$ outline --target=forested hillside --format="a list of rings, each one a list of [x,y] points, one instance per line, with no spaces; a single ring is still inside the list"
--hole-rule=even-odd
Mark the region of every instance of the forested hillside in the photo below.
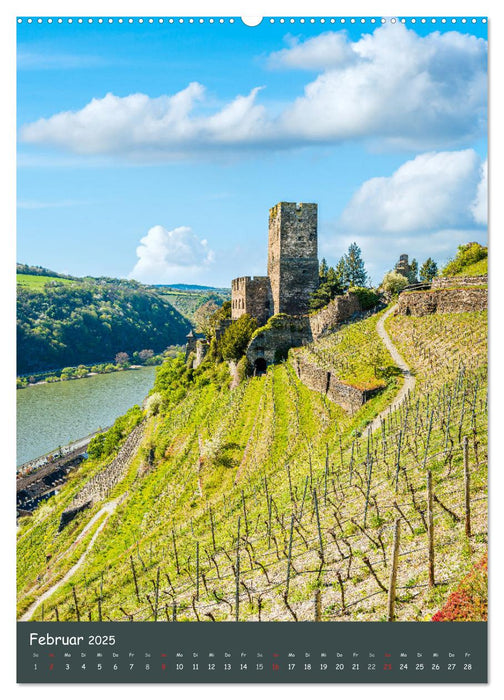
[[[60,280],[54,277],[34,276],[32,285],[27,274],[18,274],[22,283],[17,286],[17,347],[18,375],[55,368],[113,360],[118,352],[131,353],[147,347],[158,353],[170,345],[183,344],[191,325],[175,308],[159,295],[136,282],[115,280]],[[48,283],[40,284],[46,278]]]

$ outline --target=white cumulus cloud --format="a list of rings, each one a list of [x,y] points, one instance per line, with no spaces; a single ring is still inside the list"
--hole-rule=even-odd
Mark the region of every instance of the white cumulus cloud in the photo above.
[[[476,196],[471,206],[471,210],[475,221],[480,224],[486,225],[488,220],[488,162],[486,159],[481,168],[480,174],[481,178],[477,189]]]
[[[341,227],[355,231],[378,231],[384,234],[399,234],[420,231],[430,231],[459,226],[467,226],[473,223],[473,204],[480,181],[481,160],[473,149],[460,151],[424,153],[400,166],[390,177],[377,177],[366,181],[354,195],[341,216]]]
[[[288,36],[287,41],[290,47],[273,53],[269,57],[269,65],[273,68],[295,68],[309,70],[316,70],[337,67],[353,62],[357,57],[354,51],[345,31],[338,32],[327,32],[302,42],[297,37]]]
[[[190,227],[183,226],[168,230],[162,226],[158,225],[149,229],[148,233],[141,239],[136,251],[138,259],[129,276],[142,282],[153,284],[159,283],[200,282],[202,273],[208,269],[214,259],[214,252],[209,248],[207,240],[198,238]]]
[[[355,58],[333,67],[331,50],[326,50],[326,69],[312,82],[306,86],[304,95],[296,100],[283,114],[282,124],[288,132],[303,138],[324,141],[329,140],[379,138],[398,145],[418,149],[457,145],[481,132],[486,120],[486,41],[454,32],[443,34],[435,32],[423,37],[399,24],[387,24],[348,46]],[[298,56],[303,47],[296,46],[291,49]],[[323,35],[314,40],[322,44],[326,41]],[[283,55],[284,65],[288,60],[289,52]]]
[[[345,252],[349,244],[354,241],[361,247],[364,259],[375,284],[379,283],[385,271],[392,268],[402,252],[418,259],[421,264],[430,255],[442,266],[456,251],[458,245],[476,240],[484,245],[487,237],[486,225],[486,165],[472,149],[459,151],[424,153],[403,164],[391,176],[372,178],[364,182],[350,199],[339,220],[331,225],[326,223],[321,230],[321,253],[335,261]]]
[[[262,94],[268,96],[267,86],[254,88],[248,94],[238,95],[213,113],[203,85],[195,81],[176,94],[153,98],[144,94],[121,96],[110,93],[92,100],[80,110],[64,112],[24,125],[20,133],[21,140],[27,143],[56,146],[78,154],[101,154],[156,161],[184,157],[209,151],[236,152],[255,147],[270,150],[340,142],[346,139],[380,142],[419,150],[460,147],[485,132],[486,124],[487,47],[486,40],[455,32],[433,32],[422,37],[400,24],[389,23],[353,43],[345,32],[327,32],[304,41],[290,37],[288,47],[269,55],[268,66],[292,70],[301,68],[319,71],[317,77],[306,85],[302,95],[295,96],[273,112],[259,101]]]

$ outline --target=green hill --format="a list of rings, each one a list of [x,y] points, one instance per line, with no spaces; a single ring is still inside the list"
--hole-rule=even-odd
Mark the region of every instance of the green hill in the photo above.
[[[322,620],[385,620],[387,613],[387,596],[395,520],[400,518],[401,536],[397,581],[396,615],[399,620],[430,620],[486,551],[487,389],[486,366],[486,313],[389,318],[385,327],[417,375],[416,389],[397,409],[386,411],[402,380],[386,371],[383,391],[352,416],[300,383],[288,362],[271,367],[264,376],[249,379],[230,390],[228,366],[205,363],[196,370],[187,368],[180,357],[159,367],[141,449],[104,500],[83,511],[59,532],[60,518],[86,483],[105,468],[140,415],[132,411],[110,435],[106,454],[99,448],[59,492],[20,523],[18,539],[18,611],[21,616],[47,591],[43,612],[46,620],[106,619],[121,620],[312,620],[314,592],[320,591]],[[324,355],[331,366],[349,367],[360,373],[350,337],[359,338],[361,354],[394,365],[374,329],[378,316],[345,327],[332,341],[339,358],[329,358],[330,339],[310,351]],[[426,471],[430,470],[434,489],[435,587],[429,587]],[[464,533],[463,438],[467,437],[471,478],[471,538]],[[369,436],[364,426],[384,408],[382,426]],[[88,549],[86,556],[70,580],[60,580]],[[31,619],[42,619],[40,604],[31,611]]]
[[[190,287],[180,289],[167,288],[160,286],[156,287],[156,291],[163,299],[169,303],[181,314],[193,322],[195,312],[204,304],[210,301],[214,302],[217,306],[221,306],[224,302],[230,299],[230,292],[223,290],[216,290],[200,288],[194,285]]]
[[[148,348],[160,353],[169,345],[183,344],[191,325],[174,307],[158,294],[133,281],[84,278],[72,280],[48,275],[30,275],[19,273],[18,277],[17,302],[17,347],[18,375],[62,367],[113,360],[118,352],[133,352]]]

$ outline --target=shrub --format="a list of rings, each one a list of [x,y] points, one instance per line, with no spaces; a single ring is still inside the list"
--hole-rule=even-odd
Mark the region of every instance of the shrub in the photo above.
[[[247,314],[244,314],[230,325],[226,330],[219,342],[219,346],[222,356],[226,360],[232,360],[237,361],[243,356],[257,326],[256,319]]]
[[[409,284],[408,279],[404,276],[394,271],[389,271],[384,277],[381,285],[381,289],[385,292],[392,294],[397,294]]]
[[[145,406],[146,412],[149,417],[158,414],[162,403],[162,397],[159,392],[155,392],[147,398]]]
[[[351,287],[348,291],[357,295],[362,309],[364,310],[372,308],[378,303],[380,296],[374,289],[363,287]]]
[[[140,422],[143,416],[142,412],[139,406],[135,405],[124,414],[117,419],[109,430],[104,433],[97,434],[90,442],[88,448],[88,453],[91,458],[105,458],[111,455],[117,451],[121,443]]]
[[[432,617],[432,621],[439,622],[466,621],[483,621],[487,620],[488,614],[487,610],[488,606],[488,593],[487,589],[488,583],[487,556],[485,556],[471,571],[462,581],[455,591],[451,593],[445,605]]]
[[[458,251],[454,259],[449,262],[441,273],[445,276],[453,276],[462,273],[463,269],[488,257],[488,248],[480,245],[479,243],[473,242],[458,247]]]

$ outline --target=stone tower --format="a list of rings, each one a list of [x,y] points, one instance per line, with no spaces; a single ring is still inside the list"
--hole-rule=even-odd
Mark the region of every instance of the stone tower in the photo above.
[[[400,274],[409,279],[410,267],[407,254],[401,254],[398,262],[395,267],[395,271]]]
[[[307,314],[309,308],[310,295],[318,287],[319,269],[317,250],[317,203],[297,203],[280,202],[269,210],[268,276],[270,281],[273,306],[272,314],[285,313],[291,315]]]

